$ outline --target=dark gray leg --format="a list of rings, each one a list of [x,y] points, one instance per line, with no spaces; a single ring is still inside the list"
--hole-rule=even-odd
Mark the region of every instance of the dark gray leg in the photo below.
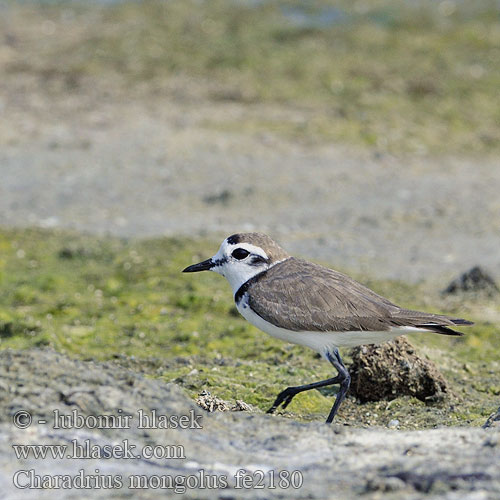
[[[340,383],[340,389],[326,423],[331,423],[337,410],[344,398],[350,384],[350,376],[341,359],[337,349],[332,353],[327,353],[327,358],[339,372],[337,376],[326,380],[300,386],[289,387],[280,393],[277,397],[271,408],[266,413],[273,413],[281,404],[283,410],[287,407],[295,396],[301,392],[334,384]]]
[[[348,371],[344,365],[340,356],[338,349],[336,349],[332,352],[327,352],[327,358],[338,371],[340,380],[339,379],[340,385],[339,392],[338,392],[333,406],[330,412],[326,421],[328,424],[332,422],[335,415],[336,415],[337,411],[345,397],[350,385],[351,379],[350,375]]]
[[[272,413],[281,405],[283,405],[281,409],[285,409],[291,402],[295,395],[308,390],[322,387],[338,383],[342,380],[338,376],[326,380],[320,381],[313,383],[300,386],[289,387],[284,390],[280,392],[272,406],[266,413]]]

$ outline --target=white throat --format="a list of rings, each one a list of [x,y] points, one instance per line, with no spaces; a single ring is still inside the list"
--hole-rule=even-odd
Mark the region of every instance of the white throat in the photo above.
[[[252,268],[249,266],[235,265],[229,262],[222,266],[213,270],[226,278],[230,285],[232,289],[234,296],[240,287],[246,282],[258,274],[266,270],[266,268]]]

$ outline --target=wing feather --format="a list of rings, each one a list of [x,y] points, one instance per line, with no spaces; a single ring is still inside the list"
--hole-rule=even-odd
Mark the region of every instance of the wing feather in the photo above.
[[[445,334],[461,335],[447,326],[472,324],[466,320],[449,318],[447,316],[403,309],[342,273],[299,259],[291,257],[269,269],[262,278],[256,281],[248,290],[250,307],[261,317],[274,325],[294,331],[385,331],[393,327],[410,326]]]

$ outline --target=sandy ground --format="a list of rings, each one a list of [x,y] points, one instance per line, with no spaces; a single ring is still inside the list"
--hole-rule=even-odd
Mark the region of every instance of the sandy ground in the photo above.
[[[294,143],[274,135],[223,130],[223,125],[246,113],[293,120],[307,120],[309,111],[204,99],[183,81],[173,82],[167,92],[107,92],[105,85],[81,84],[77,89],[39,88],[39,81],[28,75],[6,78],[0,85],[0,224],[6,226],[38,226],[72,228],[89,232],[134,236],[213,234],[218,238],[237,231],[256,230],[270,233],[293,253],[326,261],[333,266],[381,278],[395,278],[413,281],[436,279],[442,286],[452,277],[477,263],[485,266],[500,276],[500,158],[477,158],[393,157],[378,151],[362,151],[334,144],[319,146]]]

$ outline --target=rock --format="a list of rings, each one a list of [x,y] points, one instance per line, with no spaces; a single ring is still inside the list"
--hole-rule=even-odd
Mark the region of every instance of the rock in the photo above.
[[[349,369],[351,376],[351,394],[355,395],[361,402],[385,400],[391,400],[402,395],[414,396],[423,401],[434,401],[442,399],[448,390],[447,384],[444,378],[431,361],[422,358],[417,355],[412,345],[403,336],[380,345],[366,345],[357,347],[352,350],[352,357],[353,361]]]
[[[493,278],[483,269],[479,266],[475,266],[452,281],[450,283],[442,292],[444,295],[455,294],[464,292],[469,293],[480,293],[490,297],[499,293],[500,291]]]
[[[236,400],[235,404],[232,406],[231,410],[234,411],[249,411],[249,412],[253,411],[252,407],[248,404],[241,400]]]
[[[0,338],[7,338],[11,337],[15,335],[34,335],[40,332],[41,330],[40,326],[33,324],[27,324],[19,321],[13,322],[4,322],[0,321]]]
[[[234,196],[232,192],[228,189],[224,189],[218,193],[204,196],[203,200],[206,204],[211,205],[218,204],[226,206],[232,200]]]
[[[6,380],[9,385],[9,392],[0,392],[0,423],[11,423],[13,415],[20,410],[28,410],[35,419],[51,419],[55,410],[66,412],[77,410],[88,415],[100,414],[121,409],[124,414],[136,413],[138,408],[161,408],[163,412],[176,413],[192,409],[200,411],[193,401],[187,399],[182,390],[174,384],[163,384],[156,380],[148,379],[135,372],[124,369],[111,363],[86,362],[74,360],[49,349],[38,350],[34,349],[23,351],[4,350],[0,352],[0,380]]]
[[[496,413],[491,414],[483,426],[483,428],[487,428],[494,427],[500,428],[500,406],[496,412]]]
[[[392,500],[422,497],[426,492],[448,498],[472,498],[473,494],[487,490],[489,498],[500,498],[500,446],[494,445],[500,436],[500,429],[460,428],[443,428],[416,432],[332,426],[319,422],[301,423],[280,417],[242,411],[204,413],[177,385],[146,377],[115,364],[74,360],[54,351],[33,349],[24,351],[0,350],[0,489],[3,498],[51,499],[58,498],[139,498],[147,500],[174,495],[187,499],[310,499],[357,498],[361,492],[366,500],[379,498],[388,492]],[[45,478],[66,477],[75,481],[69,488],[19,489],[12,481],[16,476],[20,487],[31,481],[28,471]],[[15,450],[27,445],[67,446],[64,458],[36,458],[31,454],[17,460]],[[101,416],[130,416],[129,425],[96,427],[93,423]],[[94,482],[113,478],[112,486],[82,490],[75,482],[82,475]],[[74,411],[87,425],[55,425],[55,410],[69,417]],[[111,458],[103,450],[126,445],[135,453],[131,458]],[[186,416],[191,423],[187,429],[173,425],[163,429],[159,424],[161,416],[169,417],[169,422],[176,422],[175,417]],[[27,428],[15,427],[12,417],[21,410],[29,412],[33,420]],[[144,454],[153,448],[159,453],[174,445],[183,455],[146,458]],[[96,455],[92,459],[73,455],[73,446],[83,447],[87,441]],[[275,474],[275,489],[255,487],[264,479],[264,486],[268,485],[269,474]],[[144,482],[140,490],[129,490],[129,484],[135,478]],[[150,427],[140,427],[140,413],[150,419]],[[244,487],[237,477],[243,473],[249,478]],[[417,453],[405,453],[412,448]]]
[[[209,391],[203,390],[198,396],[195,401],[198,405],[205,410],[210,412],[219,411],[229,411],[230,409],[229,403],[217,397],[212,395]]]
[[[232,406],[231,403],[211,394],[208,390],[203,390],[198,396],[195,401],[199,406],[205,410],[210,412],[219,411],[249,411],[249,412],[253,411],[252,407],[248,404],[241,400],[237,400]]]
[[[391,428],[396,428],[400,425],[400,421],[397,419],[393,419],[388,423],[388,427]]]
[[[395,477],[380,477],[378,476],[374,478],[369,478],[366,482],[365,488],[365,492],[373,492],[377,491],[382,492],[391,492],[395,491],[400,490],[406,487],[406,483],[402,479]]]

